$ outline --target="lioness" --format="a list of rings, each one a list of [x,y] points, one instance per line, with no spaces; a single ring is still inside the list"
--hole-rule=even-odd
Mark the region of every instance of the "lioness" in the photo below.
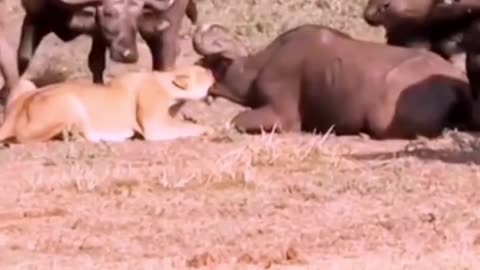
[[[79,81],[72,81],[53,84],[42,88],[36,88],[32,83],[23,79],[14,90],[11,98],[7,103],[5,120],[0,129],[0,141],[10,141],[20,143],[27,143],[45,141],[57,137],[66,131],[77,132],[88,141],[95,142],[103,141],[116,142],[127,140],[137,134],[150,141],[169,140],[181,137],[198,136],[211,132],[210,128],[192,123],[179,120],[173,118],[186,100],[201,100],[206,98],[208,90],[214,83],[214,78],[211,72],[199,66],[190,66],[176,69],[170,72],[147,71],[128,73],[114,78],[108,84],[102,85]]]

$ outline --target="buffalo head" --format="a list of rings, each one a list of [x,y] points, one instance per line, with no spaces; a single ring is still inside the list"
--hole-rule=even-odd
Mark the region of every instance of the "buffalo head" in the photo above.
[[[249,55],[246,47],[233,37],[225,27],[217,24],[202,24],[196,28],[192,39],[194,51],[203,57],[198,61],[203,65],[213,70],[214,74],[220,75],[224,72],[221,71],[226,68],[228,64],[237,59]]]
[[[416,22],[423,22],[428,16],[436,0],[369,0],[363,12],[363,18],[369,25],[374,26],[382,25],[388,27],[403,22],[401,21]]]
[[[202,56],[197,63],[213,72],[216,82],[209,92],[210,96],[220,96],[241,104],[245,103],[247,98],[251,77],[251,68],[247,63],[249,58],[249,54],[247,48],[232,36],[226,28],[220,25],[214,24],[202,24],[197,27],[192,38],[193,47],[196,52]]]
[[[109,49],[111,59],[118,62],[130,63],[138,61],[138,51],[136,41],[136,37],[138,29],[137,22],[145,7],[154,11],[163,11],[167,9],[173,4],[175,0],[61,0],[67,5],[79,7],[95,7],[95,25],[97,25],[97,33],[101,35]],[[167,21],[160,21],[157,29],[164,29],[169,26]],[[80,24],[88,25],[88,22],[80,22]]]

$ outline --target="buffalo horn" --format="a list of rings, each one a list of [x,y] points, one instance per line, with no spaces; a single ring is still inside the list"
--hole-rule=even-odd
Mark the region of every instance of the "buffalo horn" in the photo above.
[[[64,4],[72,6],[78,6],[82,7],[87,6],[98,5],[102,3],[104,1],[100,0],[61,0]]]
[[[145,0],[145,6],[149,7],[157,11],[162,11],[166,10],[172,6],[174,4],[175,0]]]
[[[210,30],[214,25],[212,24],[206,24],[206,23],[198,26],[194,32],[192,39],[192,41],[193,47],[196,52],[201,55],[210,55],[219,53],[223,52],[220,50],[211,48],[207,48],[207,47],[204,41],[204,33]]]

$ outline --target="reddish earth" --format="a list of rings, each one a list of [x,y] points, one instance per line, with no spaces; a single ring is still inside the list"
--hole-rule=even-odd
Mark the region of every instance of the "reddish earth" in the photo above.
[[[356,269],[479,269],[480,259],[480,158],[479,145],[475,136],[450,131],[439,139],[410,141],[375,141],[362,137],[347,137],[299,135],[275,135],[249,136],[223,130],[223,124],[243,108],[223,100],[217,100],[209,107],[203,104],[189,104],[184,111],[187,115],[217,128],[218,134],[210,137],[175,141],[170,143],[151,143],[137,140],[125,143],[96,145],[82,142],[53,142],[29,147],[19,145],[0,148],[0,269]],[[69,44],[64,44],[49,36],[39,51],[30,72],[34,73],[48,66],[75,76],[89,76],[86,70],[86,57],[89,41],[84,38]],[[14,3],[9,18],[12,25],[9,39],[16,45],[22,14]],[[150,59],[143,44],[144,57],[138,65],[128,66],[110,63],[108,74],[149,66]],[[183,42],[183,54],[180,62],[189,62],[194,56],[187,37]]]

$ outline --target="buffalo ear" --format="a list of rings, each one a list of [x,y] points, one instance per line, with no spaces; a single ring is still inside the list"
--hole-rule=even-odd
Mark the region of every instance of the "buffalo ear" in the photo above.
[[[189,87],[190,79],[189,75],[183,74],[176,74],[172,82],[175,86],[183,90],[187,90]]]

